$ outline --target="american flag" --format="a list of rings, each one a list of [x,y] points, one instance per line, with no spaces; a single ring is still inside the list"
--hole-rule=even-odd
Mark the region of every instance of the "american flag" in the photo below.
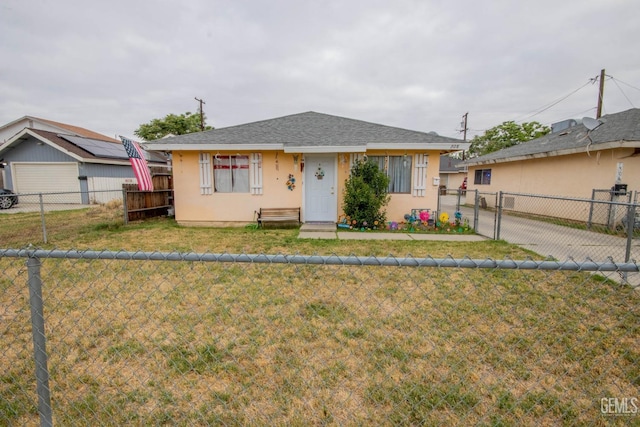
[[[124,137],[120,136],[121,140],[130,160],[136,178],[138,183],[138,187],[140,191],[153,191],[153,185],[150,171],[146,162],[144,153],[137,142],[128,139]]]

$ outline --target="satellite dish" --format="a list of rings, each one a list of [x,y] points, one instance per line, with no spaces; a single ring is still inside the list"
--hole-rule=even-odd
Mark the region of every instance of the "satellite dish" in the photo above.
[[[588,117],[584,117],[582,120],[583,125],[590,131],[592,131],[602,125],[603,123],[599,120]]]

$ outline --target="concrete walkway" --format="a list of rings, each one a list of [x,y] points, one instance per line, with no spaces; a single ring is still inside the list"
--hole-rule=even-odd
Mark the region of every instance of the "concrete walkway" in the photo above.
[[[462,242],[483,241],[488,239],[480,235],[462,234],[439,234],[392,232],[366,232],[340,231],[334,223],[324,224],[312,224],[304,223],[300,229],[298,238],[305,239],[329,239],[352,240],[403,240],[426,241],[457,241]]]

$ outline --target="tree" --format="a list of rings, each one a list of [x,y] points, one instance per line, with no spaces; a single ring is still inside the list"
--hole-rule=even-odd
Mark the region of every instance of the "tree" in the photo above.
[[[547,134],[551,131],[551,128],[543,125],[538,122],[525,122],[520,125],[512,121],[507,121],[488,130],[481,136],[475,136],[471,141],[471,145],[469,151],[470,156],[473,157],[484,155],[496,151],[534,139],[538,138]]]
[[[378,165],[372,162],[357,160],[352,167],[350,175],[346,182],[343,209],[351,224],[357,227],[369,227],[373,228],[382,227],[386,220],[386,213],[383,209],[389,202],[390,198],[388,195],[389,177],[382,171],[378,167]]]
[[[134,132],[135,135],[142,138],[147,141],[156,140],[168,135],[182,135],[201,131],[201,119],[200,114],[194,114],[188,112],[179,115],[169,114],[162,119],[153,119],[148,123],[140,125]],[[206,131],[214,128],[210,126],[205,126]]]

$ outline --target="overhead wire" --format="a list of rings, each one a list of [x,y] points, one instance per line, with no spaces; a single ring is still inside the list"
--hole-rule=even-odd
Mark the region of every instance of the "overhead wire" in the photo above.
[[[628,83],[622,81],[613,77],[614,76],[609,76],[610,78],[615,80],[615,81],[619,82],[636,90],[640,91],[640,88],[634,86]]]
[[[576,89],[566,95],[559,98],[546,105],[543,106],[526,116],[512,120],[515,122],[523,122],[526,120],[536,116],[546,111],[565,100],[590,84],[594,84],[598,82],[600,77],[599,75],[588,79],[588,81]],[[614,82],[628,102],[635,108],[632,102],[622,89],[618,83],[621,83],[634,89],[640,91],[640,88],[637,87],[606,74],[606,77],[614,81]],[[572,118],[578,115],[586,113],[595,110],[595,106],[586,110],[571,115],[567,118]],[[486,132],[487,129],[468,129],[469,132]]]
[[[613,81],[618,88],[622,94],[632,107],[633,108],[635,108],[635,106],[633,103],[622,89],[615,78],[613,76],[609,76],[612,81],[613,79]]]
[[[587,80],[587,82],[578,88],[566,95],[562,97],[546,106],[540,107],[540,109],[529,115],[522,118],[519,118],[513,121],[517,122],[521,122],[532,117],[534,117],[551,108],[556,105],[565,100],[582,89],[586,86],[594,83],[594,78]]]

